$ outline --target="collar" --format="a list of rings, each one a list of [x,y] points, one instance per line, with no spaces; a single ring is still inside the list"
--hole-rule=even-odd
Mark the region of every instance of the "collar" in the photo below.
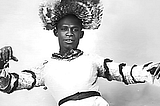
[[[84,52],[78,49],[71,49],[71,50],[67,52],[63,55],[62,55],[58,53],[53,53],[52,55],[52,59],[64,60],[69,61],[70,61],[82,55],[83,53]]]

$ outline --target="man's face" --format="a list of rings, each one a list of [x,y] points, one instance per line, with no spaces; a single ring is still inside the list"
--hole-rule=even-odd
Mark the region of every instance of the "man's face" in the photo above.
[[[70,15],[68,16],[67,16],[60,20],[57,26],[56,32],[56,36],[58,37],[60,48],[60,50],[64,51],[72,49],[76,49],[78,46],[80,38],[82,38],[83,37],[82,24],[80,20],[77,17]]]

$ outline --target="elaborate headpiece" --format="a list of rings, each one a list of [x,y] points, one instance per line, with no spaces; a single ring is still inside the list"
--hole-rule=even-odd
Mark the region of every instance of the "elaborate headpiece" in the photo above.
[[[72,14],[78,17],[82,22],[83,29],[98,29],[99,26],[101,21],[103,8],[100,2],[100,0],[54,0],[54,2],[50,2],[44,3],[41,5],[40,4],[39,14],[40,18],[41,18],[44,25],[44,29],[49,30],[51,30],[55,28],[59,20],[65,16],[69,14]]]

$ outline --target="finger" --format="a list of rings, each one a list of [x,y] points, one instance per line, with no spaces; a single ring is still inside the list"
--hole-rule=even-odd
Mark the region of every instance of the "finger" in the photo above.
[[[8,47],[7,48],[9,52],[9,59],[11,60],[18,61],[18,59],[14,56],[13,55],[13,51],[11,47],[10,46]]]
[[[155,64],[158,66],[151,68],[153,69],[149,72],[152,74],[152,84],[154,84],[154,82],[155,78],[159,79],[157,77],[159,73],[160,68],[160,64]]]
[[[8,55],[10,60],[12,58],[13,52],[11,47],[9,46],[5,48],[7,49],[9,54]]]
[[[160,77],[160,71],[157,75],[157,79],[159,79]]]
[[[2,49],[0,49],[0,69],[2,69],[4,64],[2,57]]]
[[[17,62],[19,60],[14,56],[12,56],[11,59]]]
[[[155,71],[156,71],[157,67],[152,67],[151,69],[147,70],[148,73],[149,71],[151,75],[154,75]]]
[[[157,79],[159,79],[160,77],[160,70],[157,75]]]
[[[4,60],[6,64],[9,60],[9,51],[6,49],[4,49],[4,55],[5,59]]]
[[[2,48],[2,56],[1,54],[3,62],[6,63],[6,58],[5,54],[6,56],[5,49],[6,48]]]
[[[154,73],[154,76],[157,76],[160,70],[160,65],[159,63]]]

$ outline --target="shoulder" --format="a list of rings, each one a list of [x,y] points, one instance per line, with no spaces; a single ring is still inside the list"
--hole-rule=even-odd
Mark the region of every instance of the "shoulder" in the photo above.
[[[93,62],[98,63],[96,62],[100,63],[98,62],[103,62],[105,58],[95,53],[89,53],[87,52],[82,55],[85,56],[92,60]]]
[[[33,66],[30,70],[36,73],[37,72],[38,73],[43,71],[45,66],[46,66],[49,61],[47,60],[45,60],[39,63],[34,67]]]

